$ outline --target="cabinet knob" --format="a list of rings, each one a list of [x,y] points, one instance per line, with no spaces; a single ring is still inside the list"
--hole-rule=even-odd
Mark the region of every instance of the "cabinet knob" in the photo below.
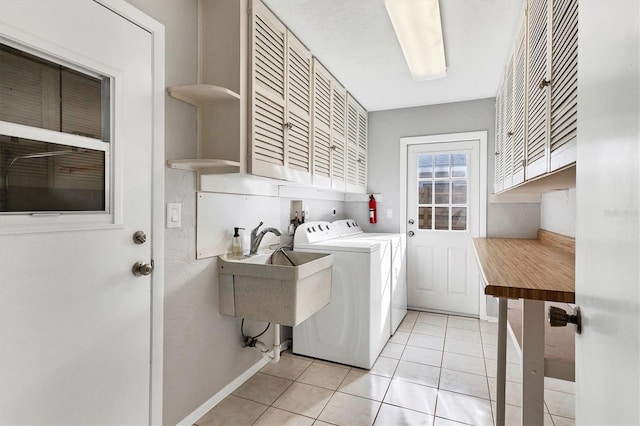
[[[539,89],[543,89],[551,84],[550,80],[544,79],[539,83]]]
[[[512,131],[510,131],[506,133],[506,136],[510,137],[514,135],[514,132]]]
[[[293,123],[287,122],[288,123],[283,123],[283,128],[290,130],[293,128]]]
[[[335,150],[337,147],[335,145],[331,145],[330,148],[331,150]]]

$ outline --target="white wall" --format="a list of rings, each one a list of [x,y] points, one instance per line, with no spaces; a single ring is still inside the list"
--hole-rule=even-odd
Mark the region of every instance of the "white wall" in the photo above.
[[[346,214],[355,217],[367,231],[384,232],[398,232],[402,218],[398,217],[400,205],[400,182],[399,167],[400,137],[454,133],[483,130],[488,130],[488,193],[493,193],[493,183],[495,140],[495,98],[393,110],[369,112],[369,140],[368,191],[382,193],[383,201],[378,204],[378,225],[368,225],[368,210],[365,203],[347,203]],[[529,204],[488,204],[487,229],[488,236],[534,238],[540,225],[539,212],[539,203]],[[387,208],[392,210],[392,218],[386,218]]]
[[[366,203],[345,203],[345,214],[358,220],[367,232],[399,232],[401,219],[398,215],[400,210],[400,137],[454,133],[484,130],[488,130],[488,152],[487,177],[488,193],[493,193],[495,138],[495,98],[393,110],[369,112],[368,157],[368,192],[382,193],[382,201],[377,204],[378,212],[378,224],[372,226],[368,222],[368,207]],[[535,238],[540,225],[540,203],[490,203],[487,207],[487,237]],[[486,313],[490,316],[497,316],[497,304],[494,297],[486,297]],[[387,218],[387,209],[391,209],[393,217]]]
[[[542,199],[540,213],[541,228],[554,232],[575,238],[576,226],[576,189],[572,188],[562,191],[558,191],[546,193],[542,195]]]
[[[165,201],[182,203],[182,227],[165,231],[165,264],[164,385],[163,424],[175,424],[182,420],[261,359],[258,349],[243,349],[240,344],[240,319],[220,315],[218,307],[217,263],[215,258],[196,260],[196,178],[193,172],[165,169]],[[166,86],[195,83],[197,76],[197,0],[127,0],[132,4],[165,25],[166,29]],[[166,159],[193,158],[196,154],[196,108],[166,96]],[[247,324],[247,332],[256,334],[264,327],[263,323]],[[260,205],[252,205],[257,225],[260,211]],[[269,342],[273,335],[269,332],[263,338]],[[230,208],[222,204],[221,208]]]
[[[174,424],[182,420],[257,362],[261,356],[256,349],[245,349],[240,346],[240,320],[219,314],[217,264],[215,258],[196,260],[196,181],[194,172],[166,169],[165,179],[166,191],[165,201],[182,203],[182,228],[165,230],[165,264],[164,413],[163,424]],[[371,113],[369,117],[369,191],[383,193],[383,200],[379,205],[379,224],[369,230],[380,232],[397,232],[399,228],[399,137],[489,129],[489,153],[493,153],[494,99],[485,100]],[[128,1],[166,26],[166,86],[197,82],[197,0],[129,0]],[[196,155],[196,112],[194,107],[168,97],[166,101],[166,159],[191,158]],[[501,204],[488,206],[488,231],[490,235],[533,236],[539,225],[539,204]],[[367,204],[320,200],[305,200],[310,211],[309,220],[332,220],[353,216],[367,227]],[[248,196],[252,216],[250,222],[258,223],[260,219],[260,197]],[[280,226],[283,231],[288,221],[290,197],[280,200]],[[248,332],[261,332],[262,323],[248,324]],[[221,196],[220,209],[234,209],[222,200]],[[493,157],[489,155],[488,171],[493,172]],[[392,208],[393,218],[386,219],[386,208]],[[266,333],[265,342],[271,339],[271,333]],[[230,228],[235,225],[229,222],[222,227]],[[331,215],[335,206],[336,216]]]

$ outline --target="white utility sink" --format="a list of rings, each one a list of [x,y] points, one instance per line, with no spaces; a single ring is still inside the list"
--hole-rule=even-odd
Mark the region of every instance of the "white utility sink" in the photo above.
[[[331,298],[331,274],[333,262],[333,254],[296,252],[277,250],[273,255],[269,253],[259,254],[238,259],[231,258],[226,255],[219,256],[218,267],[220,286],[220,313],[232,316],[290,326],[297,325],[329,303]]]

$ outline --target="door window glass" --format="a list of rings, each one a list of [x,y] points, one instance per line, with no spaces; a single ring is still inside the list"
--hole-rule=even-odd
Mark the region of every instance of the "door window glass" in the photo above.
[[[418,207],[418,229],[423,230],[467,231],[468,215],[468,152],[448,152],[433,154],[418,154],[418,161]]]
[[[110,145],[110,78],[89,72],[80,71],[0,43],[0,121],[3,125],[0,134],[0,213],[75,212],[108,212],[108,173]]]

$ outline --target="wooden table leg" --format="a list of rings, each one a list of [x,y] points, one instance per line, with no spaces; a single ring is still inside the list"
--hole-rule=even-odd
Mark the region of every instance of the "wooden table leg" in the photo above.
[[[507,298],[498,298],[499,311],[498,314],[498,330],[497,353],[497,390],[496,413],[496,426],[505,426],[505,402],[506,368],[507,326]]]
[[[522,406],[521,417],[523,426],[543,425],[544,420],[544,342],[545,320],[545,301],[524,299],[522,313]]]

